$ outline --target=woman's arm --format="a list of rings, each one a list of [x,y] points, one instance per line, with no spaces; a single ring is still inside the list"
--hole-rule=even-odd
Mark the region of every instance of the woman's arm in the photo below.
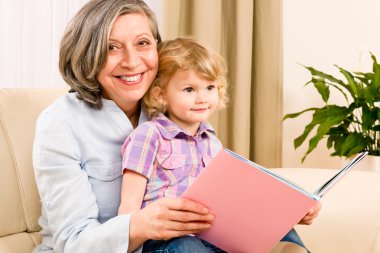
[[[33,162],[37,186],[40,194],[42,209],[42,216],[40,220],[44,235],[44,242],[47,247],[53,247],[55,252],[92,253],[115,252],[125,253],[129,245],[129,239],[130,215],[117,216],[103,223],[99,222],[99,208],[94,191],[100,189],[93,189],[89,181],[90,176],[81,167],[81,151],[77,144],[77,140],[66,123],[47,113],[43,113],[38,120],[33,150]],[[110,164],[98,164],[99,167],[109,168]]]

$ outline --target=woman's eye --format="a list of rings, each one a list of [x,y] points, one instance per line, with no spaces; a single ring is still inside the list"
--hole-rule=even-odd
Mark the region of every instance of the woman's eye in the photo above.
[[[186,87],[188,88],[183,89],[184,92],[189,93],[193,92],[194,89],[190,87]]]
[[[149,40],[140,40],[138,43],[139,46],[148,46],[152,44]]]
[[[109,47],[109,51],[112,51],[117,49],[117,46],[112,44],[110,44]]]

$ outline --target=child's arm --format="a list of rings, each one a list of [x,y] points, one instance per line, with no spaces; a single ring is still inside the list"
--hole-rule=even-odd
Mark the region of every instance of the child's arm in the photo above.
[[[130,213],[137,210],[141,209],[141,206],[143,199],[147,182],[147,178],[135,172],[125,169],[123,175],[122,184],[121,197],[121,201],[118,212],[119,215],[122,214]]]

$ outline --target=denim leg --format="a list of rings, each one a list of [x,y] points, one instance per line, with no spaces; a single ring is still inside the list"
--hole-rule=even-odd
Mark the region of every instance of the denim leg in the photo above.
[[[296,244],[306,249],[308,253],[310,253],[310,252],[305,246],[298,234],[293,227],[281,240],[282,241],[291,242]]]
[[[204,240],[200,239],[204,245],[215,253],[227,253],[227,252],[223,250],[208,242]]]
[[[215,251],[205,246],[199,238],[191,236],[182,236],[184,237],[174,238],[168,241],[160,240],[149,240],[145,242],[142,251],[145,253],[196,253],[194,252],[201,253],[211,253]]]

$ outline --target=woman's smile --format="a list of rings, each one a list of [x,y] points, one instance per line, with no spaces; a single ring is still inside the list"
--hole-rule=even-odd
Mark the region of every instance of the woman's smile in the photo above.
[[[139,73],[141,74],[131,75],[127,75],[119,76],[123,84],[130,85],[135,85],[139,84],[142,80],[144,75],[144,73]]]

